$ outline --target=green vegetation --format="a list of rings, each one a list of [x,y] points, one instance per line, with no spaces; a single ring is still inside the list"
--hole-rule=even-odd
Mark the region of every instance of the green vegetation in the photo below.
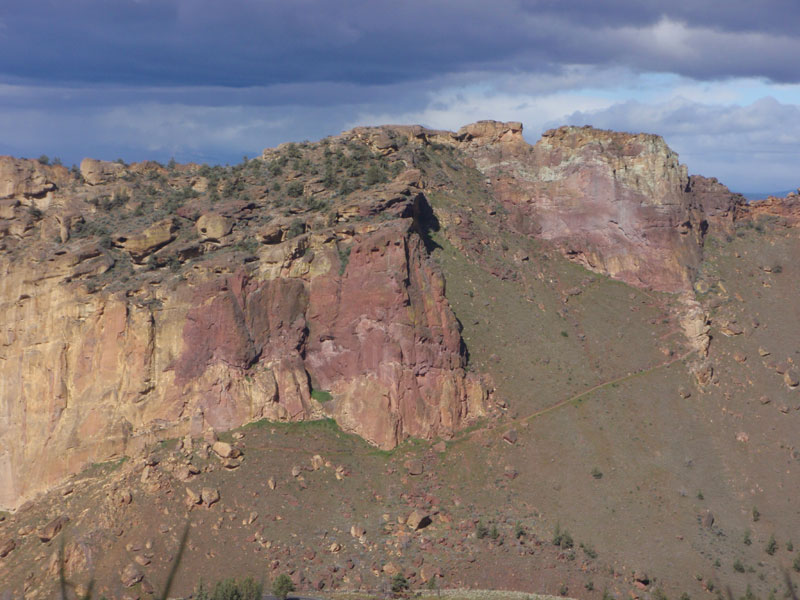
[[[591,559],[596,559],[598,555],[596,551],[590,546],[588,544],[580,543],[580,547],[583,551],[586,556]]]
[[[476,535],[477,539],[483,539],[488,536],[489,530],[487,526],[480,521],[476,525]]]
[[[392,577],[391,582],[391,590],[394,595],[402,595],[408,592],[410,586],[407,580],[403,574],[397,573]]]
[[[304,186],[302,182],[296,181],[289,184],[286,189],[286,192],[289,197],[296,198],[302,196],[304,191]]]
[[[295,587],[290,577],[286,574],[281,574],[272,582],[272,593],[281,600],[285,600],[289,593],[294,592]]]
[[[349,263],[350,254],[353,247],[348,246],[344,248],[337,248],[338,255],[340,260],[339,275],[343,275],[346,270],[347,266]]]
[[[566,530],[562,530],[559,523],[557,523],[555,528],[553,537],[552,541],[553,545],[557,546],[563,549],[571,549],[574,545],[574,541],[571,535]]]
[[[774,555],[778,548],[777,540],[776,542],[774,535],[771,535],[765,547],[765,552],[769,555]]]
[[[755,522],[759,521],[760,517],[760,513],[758,509],[754,506],[752,510],[752,518],[753,522]]]
[[[733,570],[739,573],[743,573],[745,572],[745,568],[741,560],[737,559],[736,559],[733,564]]]
[[[315,389],[311,389],[311,397],[315,400],[319,402],[323,403],[331,401],[333,397],[331,393],[327,391]]]
[[[210,594],[204,587],[202,580],[193,597],[197,600],[260,600],[263,593],[263,584],[255,582],[251,577],[249,577],[241,581],[231,578],[217,582]]]

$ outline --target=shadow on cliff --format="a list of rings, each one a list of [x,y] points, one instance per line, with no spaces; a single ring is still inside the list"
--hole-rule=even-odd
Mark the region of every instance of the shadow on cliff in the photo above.
[[[443,248],[433,240],[430,234],[432,232],[438,232],[440,229],[440,223],[425,195],[420,193],[415,199],[413,209],[414,226],[415,230],[421,238],[429,255],[433,250]]]

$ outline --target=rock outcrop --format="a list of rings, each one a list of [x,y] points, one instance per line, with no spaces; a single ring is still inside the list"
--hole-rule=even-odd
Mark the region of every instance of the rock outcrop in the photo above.
[[[689,178],[687,191],[696,204],[700,206],[711,228],[728,235],[734,233],[734,223],[737,212],[741,207],[746,206],[746,200],[742,195],[733,193],[715,178],[710,178],[692,174]]]
[[[690,290],[694,272],[701,259],[702,238],[707,225],[702,202],[687,191],[690,181],[685,167],[659,136],[605,131],[587,127],[564,127],[546,132],[534,147],[522,140],[520,123],[483,122],[462,128],[456,136],[458,145],[474,158],[477,167],[488,177],[495,195],[509,210],[514,227],[522,233],[552,241],[570,258],[592,270],[604,273],[631,284],[666,291]],[[722,206],[714,208],[721,216]]]
[[[691,176],[659,136],[570,127],[548,131],[534,147],[522,138],[522,124],[483,121],[450,133],[410,125],[357,129],[317,145],[284,145],[236,168],[110,163],[86,159],[79,175],[60,167],[0,156],[0,508],[12,508],[83,465],[138,451],[163,437],[199,436],[210,427],[222,431],[256,419],[295,420],[333,417],[341,427],[385,449],[409,437],[448,437],[487,410],[489,385],[469,372],[459,325],[446,298],[444,278],[426,249],[425,226],[435,219],[424,193],[448,182],[443,170],[430,170],[430,151],[442,150],[476,181],[482,171],[487,189],[509,214],[503,226],[547,241],[588,268],[638,286],[685,294],[687,311],[680,324],[701,357],[708,349],[708,318],[691,297],[693,275],[702,257],[703,237],[708,227],[730,228],[736,216],[752,210],[715,180]],[[791,216],[796,212],[788,200],[757,209]]]
[[[748,219],[757,220],[760,218],[769,218],[777,220],[787,227],[796,227],[800,226],[800,195],[797,193],[791,193],[784,198],[772,197],[739,206],[737,212],[737,219]]]
[[[0,260],[0,507],[11,508],[86,464],[137,452],[160,439],[232,428],[256,419],[299,420],[333,417],[344,428],[385,449],[408,437],[447,437],[486,410],[486,388],[477,377],[465,371],[466,357],[458,323],[446,299],[444,278],[424,247],[416,217],[427,203],[419,188],[404,182],[415,178],[404,175],[381,190],[360,194],[355,205],[341,210],[356,220],[331,227],[316,221],[313,232],[291,226],[261,242],[242,234],[237,238],[249,253],[213,255],[180,272],[156,271],[166,251],[177,269],[186,248],[202,251],[191,239],[196,227],[182,225],[189,242],[176,241],[178,217],[157,220],[137,233],[115,234],[104,241],[84,236],[61,244],[42,232],[49,219],[73,210],[74,196],[61,197]],[[228,235],[232,223],[212,216],[201,217],[199,230],[214,236]],[[102,205],[81,204],[87,219],[105,218]],[[327,391],[325,400],[316,400],[311,388]],[[377,220],[364,218],[380,212],[386,217]],[[15,225],[18,218],[14,212],[6,222]]]

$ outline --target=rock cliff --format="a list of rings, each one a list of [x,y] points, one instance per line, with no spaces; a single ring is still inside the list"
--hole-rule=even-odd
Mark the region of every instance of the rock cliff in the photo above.
[[[159,439],[237,426],[261,418],[292,421],[332,417],[344,428],[385,449],[409,437],[447,437],[489,410],[490,383],[467,371],[467,352],[445,293],[445,281],[426,249],[426,227],[436,221],[426,197],[429,188],[464,185],[463,172],[485,178],[483,194],[504,206],[507,226],[517,233],[541,238],[587,268],[640,287],[683,293],[690,310],[683,326],[701,355],[708,350],[708,319],[692,299],[692,283],[707,227],[730,228],[744,202],[715,180],[691,177],[659,136],[567,127],[549,131],[532,147],[522,138],[522,124],[483,121],[450,133],[409,126],[362,128],[313,144],[284,144],[236,167],[111,163],[89,159],[72,169],[5,157],[0,162],[0,507],[15,507],[31,495],[89,463],[138,452]]]
[[[521,137],[521,124],[487,122],[461,128],[457,136],[460,144],[487,176],[496,196],[510,210],[512,222],[518,231],[551,241],[561,248],[565,255],[589,268],[634,285],[675,292],[690,289],[692,277],[701,259],[702,239],[708,225],[702,199],[689,192],[689,179],[686,168],[658,135],[630,134],[580,127],[564,127],[546,132],[537,144],[530,146]],[[731,209],[731,204],[720,203],[714,215]]]
[[[160,438],[202,433],[208,426],[222,431],[256,419],[299,420],[334,417],[341,427],[387,449],[408,437],[447,437],[486,410],[486,388],[478,378],[465,372],[466,356],[456,320],[445,297],[445,282],[425,249],[417,217],[426,203],[415,174],[400,173],[392,184],[348,196],[349,203],[313,222],[308,211],[290,209],[290,216],[255,224],[253,202],[232,201],[216,205],[216,211],[198,215],[189,205],[204,199],[186,192],[189,202],[164,218],[163,198],[150,206],[135,183],[135,169],[84,160],[82,180],[32,161],[2,160],[4,201],[0,289],[0,506],[10,508],[85,464],[139,451]],[[179,181],[188,189],[194,179],[156,167],[153,181],[162,180],[166,196]],[[235,231],[222,213],[234,214]],[[33,205],[47,196],[49,205]]]

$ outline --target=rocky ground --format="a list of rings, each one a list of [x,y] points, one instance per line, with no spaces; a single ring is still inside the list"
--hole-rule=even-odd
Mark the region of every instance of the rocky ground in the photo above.
[[[660,138],[564,127],[528,147],[517,124],[478,123],[453,134],[412,127],[363,128],[320,143],[285,145],[234,167],[84,162],[79,171],[7,159],[2,218],[4,326],[0,466],[0,500],[18,510],[0,514],[0,580],[12,596],[46,597],[54,591],[61,543],[68,577],[84,587],[94,572],[101,594],[146,598],[161,588],[187,522],[189,537],[175,592],[187,596],[201,579],[289,574],[302,591],[382,593],[399,572],[415,587],[498,589],[586,597],[700,597],[749,593],[764,598],[783,593],[783,572],[800,565],[798,525],[797,372],[798,215],[793,197],[748,205],[714,180],[689,175]]]

